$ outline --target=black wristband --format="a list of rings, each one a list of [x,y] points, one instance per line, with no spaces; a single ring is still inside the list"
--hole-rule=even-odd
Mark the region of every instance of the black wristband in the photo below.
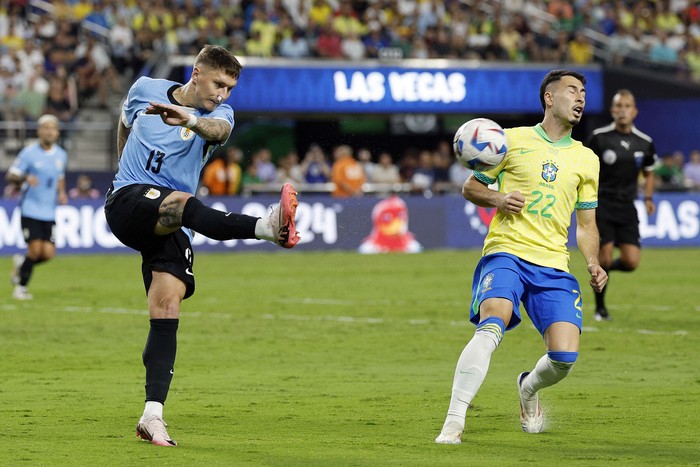
[[[644,201],[653,201],[653,198],[650,196],[646,196],[645,198],[644,196]]]

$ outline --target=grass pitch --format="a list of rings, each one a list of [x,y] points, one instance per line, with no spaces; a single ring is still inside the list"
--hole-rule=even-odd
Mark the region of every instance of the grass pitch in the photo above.
[[[346,252],[316,253],[297,251],[268,254],[199,254],[196,260],[197,294],[183,303],[175,375],[165,410],[170,432],[181,446],[172,450],[137,441],[133,430],[143,408],[144,372],[141,361],[148,323],[138,255],[60,256],[36,269],[30,288],[36,299],[30,302],[11,301],[9,284],[0,305],[0,464],[5,465],[223,465],[566,465],[697,465],[700,459],[700,439],[697,416],[700,405],[698,289],[700,251],[693,249],[644,249],[641,268],[632,274],[613,273],[608,298],[613,322],[594,322],[591,293],[579,252],[572,252],[572,270],[584,287],[585,313],[581,353],[572,375],[540,394],[549,429],[543,434],[525,434],[520,430],[515,375],[531,368],[545,350],[540,337],[527,320],[507,335],[491,361],[490,372],[467,416],[467,429],[462,446],[433,444],[445,417],[456,359],[475,329],[466,322],[471,276],[479,251],[439,251],[413,255],[361,256]],[[0,258],[0,270],[10,271],[10,258]]]

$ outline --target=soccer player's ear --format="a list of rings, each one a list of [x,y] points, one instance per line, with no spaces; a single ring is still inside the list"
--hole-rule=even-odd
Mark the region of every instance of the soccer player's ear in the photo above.
[[[550,91],[546,91],[544,94],[545,103],[549,105],[553,105],[553,93]]]

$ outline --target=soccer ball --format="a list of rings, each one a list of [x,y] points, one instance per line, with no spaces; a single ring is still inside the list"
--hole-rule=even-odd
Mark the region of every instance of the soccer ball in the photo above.
[[[482,171],[497,165],[503,160],[507,151],[507,141],[503,128],[492,120],[484,118],[476,118],[466,122],[457,130],[454,137],[453,148],[456,157],[461,164],[473,170]]]

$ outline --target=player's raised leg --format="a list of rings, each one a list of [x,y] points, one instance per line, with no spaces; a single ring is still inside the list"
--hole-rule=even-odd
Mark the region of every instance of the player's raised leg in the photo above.
[[[292,248],[299,242],[300,238],[295,228],[295,217],[298,204],[297,193],[292,184],[287,183],[282,186],[280,202],[273,206],[267,219],[263,219],[240,214],[219,211],[206,206],[198,199],[187,194],[175,192],[170,194],[162,203],[160,209],[161,215],[156,233],[161,234],[167,234],[182,225],[210,238],[217,240],[256,238],[270,241],[286,248]]]

